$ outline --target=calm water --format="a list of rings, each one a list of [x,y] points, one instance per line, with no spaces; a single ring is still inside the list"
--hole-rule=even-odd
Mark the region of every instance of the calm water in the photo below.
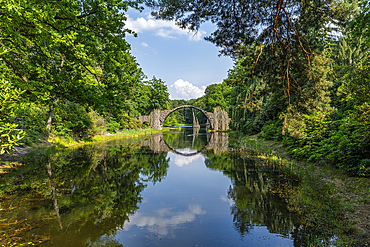
[[[28,165],[19,169],[8,178],[2,188],[7,194],[7,199],[2,202],[0,232],[3,236],[0,243],[33,243],[43,246],[235,246],[300,246],[306,237],[298,216],[288,210],[286,204],[274,190],[278,184],[290,183],[287,178],[275,171],[273,167],[261,164],[254,159],[247,158],[227,151],[229,139],[226,133],[209,133],[187,127],[180,130],[154,136],[149,140],[113,142],[71,150],[67,149],[56,150],[49,155],[34,158],[29,161]]]

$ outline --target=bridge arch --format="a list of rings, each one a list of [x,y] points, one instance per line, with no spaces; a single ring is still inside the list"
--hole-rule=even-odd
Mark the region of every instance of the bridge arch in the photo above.
[[[173,113],[173,112],[183,108],[192,108],[198,110],[203,113],[206,117],[210,124],[210,128],[213,129],[213,124],[212,126],[213,119],[210,118],[212,117],[208,115],[211,114],[202,109],[198,107],[190,105],[184,105],[175,108],[171,110],[167,110],[161,111],[165,113],[163,115],[161,120],[160,118],[161,123],[161,127],[163,127],[163,124],[164,122],[171,113]]]
[[[231,120],[228,116],[227,112],[219,107],[214,108],[214,112],[208,112],[198,107],[191,105],[184,105],[175,108],[171,110],[164,110],[156,109],[151,112],[149,116],[139,116],[138,118],[142,123],[149,122],[149,127],[157,130],[161,130],[164,122],[167,117],[173,112],[179,109],[184,108],[191,108],[196,109],[202,112],[206,117],[208,121],[210,128],[216,131],[221,130],[229,130],[229,124]]]
[[[149,139],[143,140],[141,143],[142,146],[147,146],[156,153],[163,152],[171,152],[183,156],[194,156],[198,154],[208,150],[212,150],[215,154],[224,152],[228,150],[228,146],[229,142],[228,138],[228,134],[223,132],[207,132],[207,144],[203,148],[192,153],[182,153],[173,148],[168,145],[163,136],[163,133],[159,133],[154,135]]]
[[[201,153],[206,150],[207,150],[207,146],[208,144],[204,146],[201,150],[197,150],[196,152],[190,153],[182,153],[171,147],[167,144],[165,140],[163,140],[164,142],[164,146],[165,144],[169,151],[170,151],[181,156],[183,156],[188,157],[197,155]]]

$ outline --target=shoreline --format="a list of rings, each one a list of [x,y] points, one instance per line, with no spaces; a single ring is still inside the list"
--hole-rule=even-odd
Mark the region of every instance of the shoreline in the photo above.
[[[152,129],[139,129],[135,130],[123,130],[116,133],[106,133],[102,135],[94,135],[91,139],[87,140],[72,141],[64,140],[60,137],[49,138],[48,141],[43,141],[39,144],[33,147],[25,146],[27,147],[15,146],[13,152],[0,155],[0,174],[7,173],[11,169],[13,169],[19,166],[23,165],[22,161],[24,157],[38,149],[46,149],[52,147],[69,148],[98,143],[112,140],[138,138],[142,136],[151,135],[162,132],[168,131],[168,129],[159,130],[159,131]],[[43,155],[40,153],[36,153],[35,156]]]
[[[252,136],[236,137],[237,141],[237,145],[241,151],[250,149],[258,151],[261,158],[273,160],[280,164],[282,169],[287,169],[292,171],[302,179],[302,190],[288,192],[285,199],[288,203],[297,202],[300,206],[303,213],[311,214],[310,209],[315,211],[316,222],[324,222],[330,220],[334,221],[336,226],[333,230],[337,233],[338,238],[334,246],[370,246],[370,178],[360,177],[351,177],[346,172],[339,169],[325,160],[314,163],[312,162],[295,160],[289,156],[281,143],[276,141],[267,141],[259,138],[256,135]],[[340,219],[328,218],[329,213],[327,205],[321,205],[317,206],[324,196],[328,200],[323,202],[329,202],[332,198],[336,202],[337,208],[329,208],[335,211],[334,214],[339,215]],[[318,240],[314,240],[311,246],[320,246]],[[324,191],[324,195],[319,193]],[[316,187],[317,189],[311,189]]]
[[[286,201],[290,208],[294,208],[297,213],[306,215],[314,225],[317,223],[319,228],[326,225],[333,226],[332,230],[338,238],[334,242],[334,246],[370,246],[370,178],[351,177],[328,162],[324,160],[316,163],[305,161],[298,161],[293,159],[287,154],[285,149],[281,143],[276,141],[268,141],[257,138],[257,135],[240,137],[230,132],[230,138],[235,140],[234,146],[243,155],[250,155],[247,150],[255,150],[252,156],[268,165],[272,165],[278,169],[288,177],[292,175],[296,177],[300,180],[300,185],[294,188],[283,188],[278,192],[282,199]],[[44,142],[41,147],[16,147],[17,155],[8,155],[19,160],[13,161],[3,161],[0,155],[0,175],[6,173],[23,165],[22,160],[29,153],[34,152],[35,156],[39,156],[43,155],[42,150],[52,147],[67,148],[74,148],[85,145],[102,143],[113,140],[128,139],[135,139],[146,135],[150,136],[157,133],[167,131],[170,129],[165,129],[161,131],[148,129],[132,132],[130,136],[128,132],[111,134],[99,135],[92,138],[92,141],[86,142],[79,142],[73,143],[68,146],[61,146],[60,144],[49,142]],[[321,239],[315,238],[309,240],[312,246],[320,246]],[[325,228],[323,232],[329,230]],[[39,153],[37,149],[41,149]]]

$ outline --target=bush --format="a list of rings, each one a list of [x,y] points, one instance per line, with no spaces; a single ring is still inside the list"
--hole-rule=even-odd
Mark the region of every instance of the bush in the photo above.
[[[119,123],[121,128],[124,129],[137,129],[141,128],[142,124],[141,121],[135,118],[131,118],[127,113],[124,113],[119,115]]]
[[[284,138],[283,143],[287,148],[289,154],[298,159],[306,159],[312,161],[318,161],[322,159],[328,159],[339,168],[348,172],[349,174],[357,176],[370,176],[370,165],[368,161],[370,157],[370,143],[369,138],[365,138],[367,129],[349,116],[334,120],[338,117],[334,114],[333,116],[327,116],[321,119],[314,115],[308,116],[305,122],[306,126],[306,130],[304,134],[304,138],[298,138],[291,136]]]
[[[67,136],[74,137],[74,139],[84,138],[89,137],[93,134],[93,123],[88,113],[85,108],[78,104],[64,100],[60,100],[55,107],[53,119],[52,123],[53,129],[53,134],[65,137]]]
[[[46,125],[48,114],[48,108],[44,106],[37,105],[33,103],[31,104],[22,104],[18,105],[14,112],[14,118],[22,118],[23,122],[23,129],[26,133],[26,136],[22,139],[21,144],[29,146],[33,144],[40,143],[41,139],[45,139],[47,135],[46,129]]]
[[[287,149],[288,154],[296,159],[312,161],[316,162],[323,159],[329,160],[339,168],[347,172],[352,175],[370,177],[370,142],[368,125],[353,118],[354,114],[341,114],[337,111],[330,115],[319,111],[310,115],[303,115],[301,121],[303,128],[298,131],[301,133],[288,133],[283,137],[282,130],[283,125],[282,120],[266,122],[258,136],[267,140],[282,140],[284,145]]]
[[[278,119],[280,120],[275,121],[271,120],[267,121],[264,126],[263,125],[261,132],[257,135],[260,139],[261,138],[268,140],[279,140],[279,141],[283,140],[284,136],[282,134],[282,129],[283,127],[282,120]]]
[[[120,126],[120,123],[117,122],[113,120],[111,120],[106,126],[107,132],[111,133],[115,133],[119,130]]]
[[[141,128],[144,129],[150,128],[149,127],[149,123],[148,122],[144,122],[144,124],[143,122]]]
[[[177,118],[172,118],[170,122],[170,126],[178,126],[179,124],[177,120],[175,119]]]
[[[98,134],[102,134],[106,132],[107,130],[107,126],[106,128],[107,122],[107,120],[103,117],[101,116],[96,112],[92,110],[90,110],[88,114],[90,119],[92,122],[93,123],[92,132],[94,135]]]
[[[167,117],[164,122],[163,125],[165,127],[169,127],[170,125],[170,120],[169,119],[171,118]]]

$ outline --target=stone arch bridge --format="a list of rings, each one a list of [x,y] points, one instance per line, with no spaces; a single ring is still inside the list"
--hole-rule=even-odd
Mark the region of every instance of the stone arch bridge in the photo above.
[[[214,108],[214,112],[208,112],[198,107],[190,105],[184,105],[175,108],[171,110],[162,110],[156,109],[151,112],[149,116],[139,116],[139,120],[143,123],[149,123],[149,127],[157,130],[161,130],[164,122],[169,115],[173,112],[182,108],[192,108],[201,111],[206,117],[210,128],[214,130],[228,130],[229,128],[230,119],[228,116],[227,112],[219,107]]]

